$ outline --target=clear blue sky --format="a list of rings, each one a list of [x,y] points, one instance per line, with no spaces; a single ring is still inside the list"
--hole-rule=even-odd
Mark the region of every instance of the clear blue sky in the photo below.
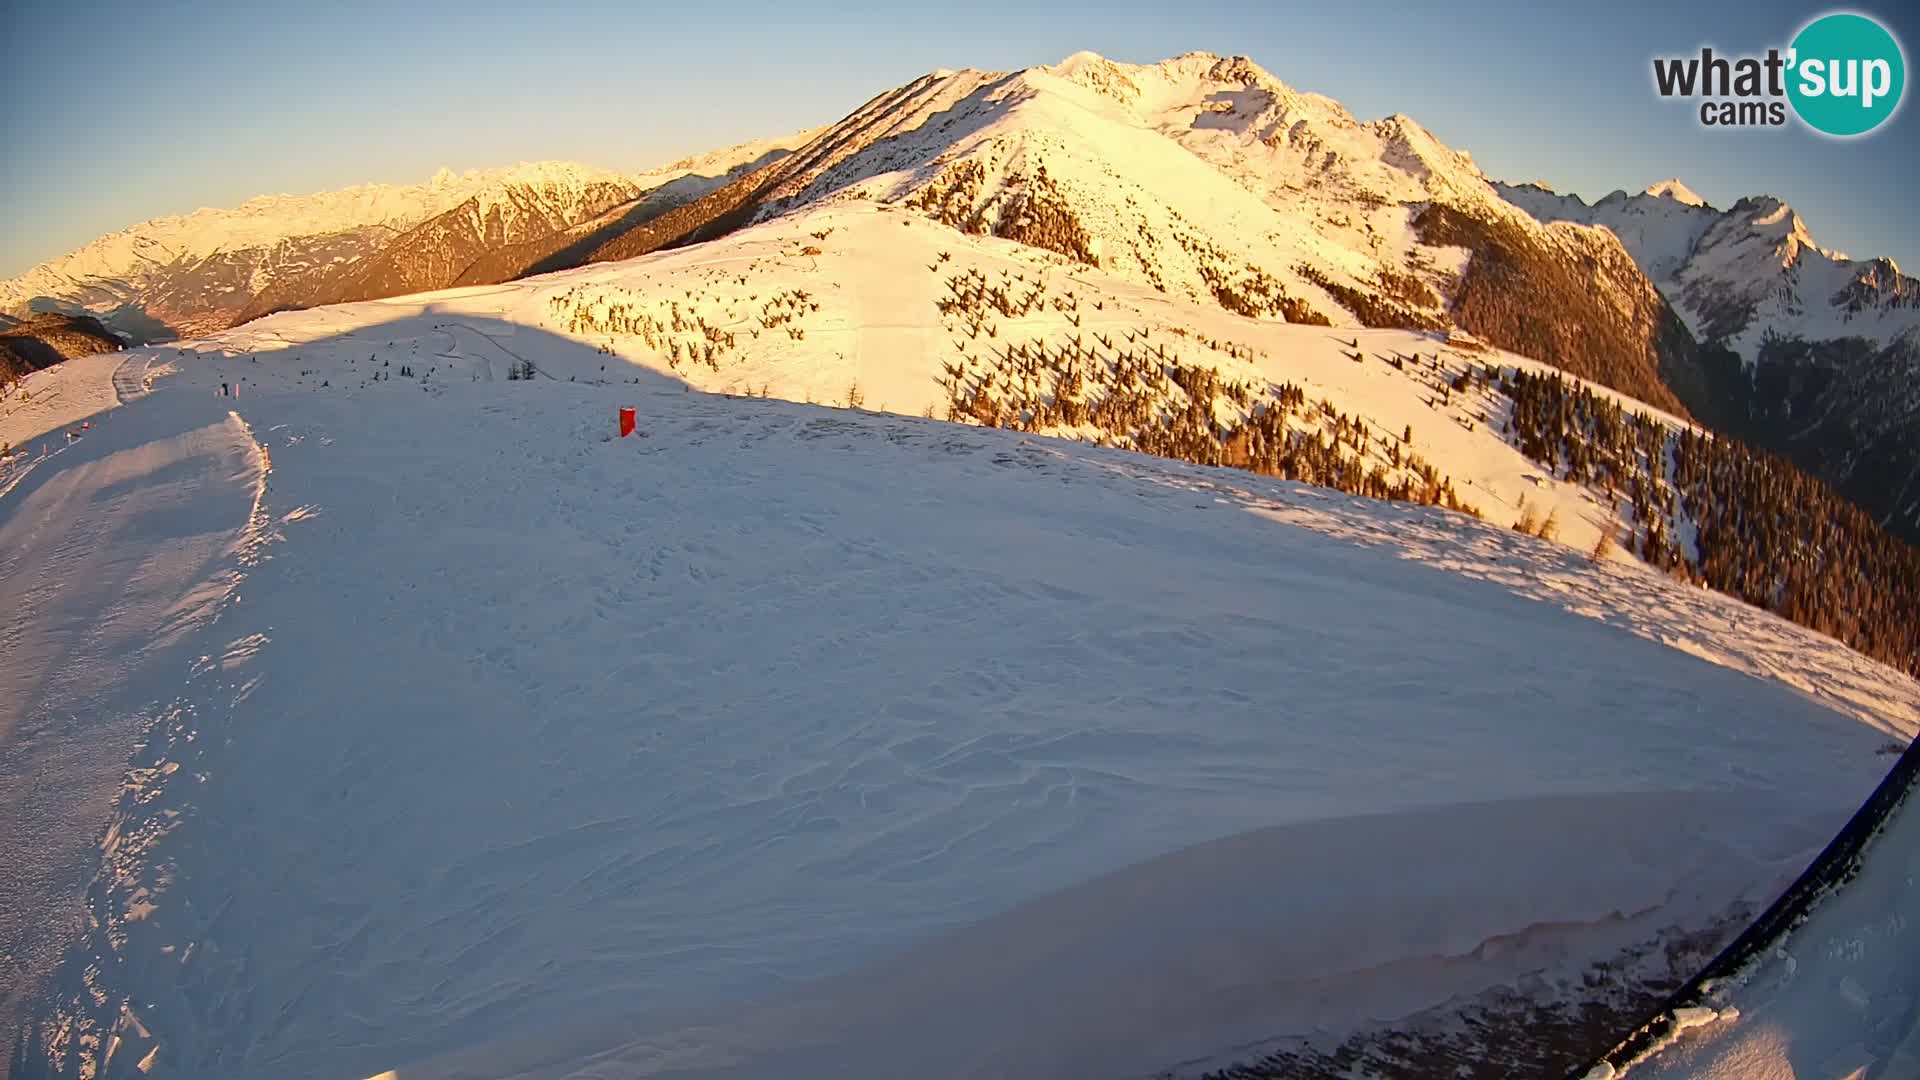
[[[0,165],[0,274],[11,274],[139,220],[277,191],[305,192],[370,181],[421,181],[443,164],[456,170],[555,157],[622,169],[834,120],[873,95],[936,67],[1007,69],[1054,62],[1081,48],[1136,62],[1197,50],[1250,56],[1292,85],[1338,98],[1363,120],[1403,111],[1475,157],[1492,177],[1541,181],[1591,197],[1677,175],[1718,206],[1750,193],[1777,193],[1798,207],[1822,243],[1861,256],[1887,254],[1920,273],[1920,224],[1912,211],[1920,122],[1911,103],[1879,134],[1849,143],[1825,142],[1799,129],[1706,133],[1688,106],[1653,97],[1648,58],[1715,48],[1743,52],[1780,44],[1822,7],[1763,3],[1399,4],[1354,0],[1335,5],[1110,2],[1086,9],[1036,1],[878,4],[855,0],[820,7],[749,0],[713,3],[361,3],[10,0],[0,18],[0,71],[8,146]],[[1920,51],[1920,18],[1909,5],[1857,6],[1892,26],[1911,56]]]

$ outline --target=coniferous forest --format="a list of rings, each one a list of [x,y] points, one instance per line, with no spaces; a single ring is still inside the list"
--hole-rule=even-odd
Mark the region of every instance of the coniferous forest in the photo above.
[[[1504,373],[1496,385],[1513,403],[1507,436],[1521,451],[1559,477],[1614,493],[1634,531],[1621,541],[1648,563],[1821,631],[1888,665],[1920,676],[1920,553],[1824,484],[1777,456],[1752,449],[1735,440],[1693,430],[1676,430],[1644,412],[1627,413],[1618,403],[1558,374]]]

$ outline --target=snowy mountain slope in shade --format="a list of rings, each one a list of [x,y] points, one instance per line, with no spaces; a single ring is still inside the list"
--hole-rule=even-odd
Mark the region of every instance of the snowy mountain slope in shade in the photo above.
[[[143,371],[147,356],[85,357],[33,375],[34,401],[0,407],[0,439],[19,443],[49,415],[77,428],[83,408],[92,425],[84,439],[52,446],[23,472],[0,469],[0,720],[0,996],[0,1025],[10,1045],[31,1017],[34,988],[55,971],[66,944],[85,927],[87,885],[99,868],[103,840],[123,783],[139,781],[127,764],[181,685],[182,642],[215,620],[240,571],[261,480],[257,448],[238,419],[215,408],[150,413],[113,407],[144,392],[139,378],[124,384],[118,374]]]
[[[12,323],[0,324],[0,389],[0,394],[8,394],[13,384],[27,374],[66,360],[96,353],[118,351],[125,343],[92,317],[47,313]]]
[[[408,1076],[579,1076],[595,1075],[736,1077],[837,1075],[954,1077],[1193,1076],[1240,1063],[1279,1044],[1326,1047],[1359,1028],[1376,1037],[1390,1025],[1404,1044],[1433,1037],[1430,1062],[1442,1060],[1439,1033],[1397,1018],[1460,1010],[1452,995],[1480,995],[1499,981],[1575,969],[1671,932],[1677,909],[1721,905],[1751,873],[1754,853],[1792,849],[1806,836],[1790,814],[1759,822],[1745,801],[1693,796],[1557,797],[1459,805],[1256,830],[1179,851],[1046,897],[846,976],[753,1003],[691,1015],[629,1017],[401,1069]],[[1558,867],[1568,849],[1630,853],[1643,873],[1621,874],[1622,863]],[[1489,1073],[1523,1064],[1482,1046],[1470,1065]],[[1289,1077],[1335,1072],[1309,1048]],[[1638,893],[1654,880],[1684,880],[1682,897]],[[1515,930],[1527,911],[1554,911],[1563,921]],[[1338,886],[1302,889],[1303,874]],[[1356,1016],[1395,1017],[1369,1030]],[[1411,1054],[1387,1069],[1421,1069]]]
[[[1632,565],[1608,565],[1467,517],[1062,441],[844,409],[720,396],[539,325],[569,289],[657,275],[687,303],[744,273],[763,303],[798,286],[821,299],[752,373],[796,385],[834,354],[878,396],[922,385],[925,321],[888,320],[934,298],[858,230],[934,247],[955,237],[896,210],[850,207],[742,232],[720,244],[515,284],[279,315],[179,349],[134,351],[174,372],[103,424],[157,432],[237,413],[271,465],[258,518],[265,543],[215,624],[186,626],[168,691],[99,679],[100,715],[141,715],[130,700],[167,702],[135,756],[87,907],[95,925],[56,974],[20,1064],[21,1075],[367,1075],[511,1036],[460,1075],[567,1074],[596,1048],[657,1068],[807,1077],[838,1061],[892,1068],[901,1043],[872,1040],[831,1002],[887,1000],[907,1033],[947,1047],[956,1010],[998,986],[1075,989],[1103,970],[1111,996],[1002,999],[965,1057],[919,1063],[1027,1076],[1137,1052],[1139,1072],[1230,1054],[1252,1039],[1376,1037],[1411,1011],[1444,1033],[1450,1003],[1521,991],[1547,1012],[1589,992],[1629,1010],[1675,972],[1648,958],[1676,940],[1718,940],[1820,845],[1878,776],[1881,746],[1920,729],[1920,686],[1810,632]],[[1316,344],[1327,329],[1265,326],[1303,378],[1346,368],[1385,403],[1408,376]],[[76,485],[63,506],[94,504],[63,449],[0,504],[1,522],[57,483]],[[864,289],[837,290],[798,249],[831,225]],[[1512,841],[1498,879],[1564,882],[1493,900],[1480,873],[1494,832]],[[1038,272],[1048,261],[1023,246],[976,238],[954,256]],[[1517,1074],[1582,1052],[1563,1046],[1504,1051]],[[118,595],[89,585],[62,592],[76,620]],[[1260,958],[1323,977],[1304,984],[1261,981]],[[1335,930],[1368,950],[1346,960],[1318,947]],[[638,406],[640,432],[612,438],[616,406]],[[1101,299],[1168,306],[1151,288]],[[1169,933],[1213,962],[1153,947]],[[833,320],[868,303],[859,331]],[[813,1028],[821,1010],[853,1028]]]
[[[1597,1069],[1597,1080],[1630,1074],[1645,1080],[1723,1080],[1802,1076],[1899,1077],[1920,1074],[1920,982],[1910,960],[1920,948],[1914,913],[1920,910],[1920,808],[1910,791],[1910,787],[1853,862],[1853,872],[1819,896],[1786,933],[1773,940],[1744,969],[1706,990],[1704,1001],[1677,1018],[1664,1043],[1625,1069]]]

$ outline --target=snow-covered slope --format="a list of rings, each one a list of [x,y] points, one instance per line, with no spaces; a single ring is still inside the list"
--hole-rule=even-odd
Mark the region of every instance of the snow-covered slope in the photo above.
[[[1081,306],[997,321],[1002,336],[1146,333],[1151,344],[1425,418],[1414,447],[1457,456],[1476,499],[1528,482],[1510,449],[1426,410],[1416,377],[1378,356],[1436,344],[1412,332],[1361,332],[1357,364],[1328,328],[1259,324],[998,240],[962,237],[905,211],[848,204],[746,230],[720,243],[503,286],[281,314],[197,343],[128,353],[153,390],[45,460],[0,502],[4,530],[164,491],[89,549],[121,568],[189,528],[206,532],[208,562],[165,561],[167,592],[196,598],[128,680],[83,651],[59,669],[0,656],[39,775],[73,815],[108,804],[100,873],[81,901],[52,847],[20,932],[83,928],[33,1004],[20,1076],[495,1075],[1034,1075],[1175,1069],[1274,1054],[1329,1070],[1349,1041],[1427,1075],[1434,1060],[1477,1051],[1486,1022],[1537,1033],[1497,1051],[1516,1074],[1582,1057],[1576,1020],[1631,1013],[1793,875],[1878,778],[1884,745],[1920,729],[1920,686],[1818,635],[1630,563],[1607,564],[1466,516],[1033,435],[712,390],[848,393],[903,411],[938,403],[952,325],[927,324],[946,275],[1025,276]],[[57,624],[7,606],[9,635],[91,624],[128,603],[114,576],[67,573],[65,545],[14,544],[9,584],[59,580]],[[188,431],[211,457],[243,450],[224,468],[173,468],[160,449]],[[762,346],[685,360],[710,329]],[[116,794],[87,750],[132,761]],[[614,438],[616,407],[638,407],[639,431]]]
[[[1817,880],[1802,879],[1808,895],[1803,905],[1782,912],[1791,919],[1776,936],[1757,941],[1743,964],[1702,985],[1694,1004],[1669,1010],[1648,1033],[1657,1040],[1633,1057],[1592,1070],[1596,1080],[1631,1074],[1644,1080],[1734,1080],[1799,1076],[1902,1077],[1920,1074],[1920,978],[1911,959],[1920,949],[1920,925],[1913,916],[1920,910],[1920,801],[1913,796],[1920,749],[1911,746],[1849,828],[1867,822],[1872,831],[1842,850],[1822,853],[1829,870]]]
[[[1121,446],[1139,446],[1158,422],[1106,416],[1093,406],[1137,394],[1152,417],[1179,416],[1197,396],[1178,385],[1182,370],[1212,372],[1220,387],[1212,413],[1221,424],[1248,421],[1288,385],[1300,393],[1289,428],[1358,451],[1360,466],[1421,487],[1422,466],[1431,465],[1463,504],[1504,525],[1522,515],[1522,503],[1558,515],[1563,543],[1591,549],[1603,529],[1620,530],[1622,507],[1582,484],[1565,482],[1522,455],[1500,432],[1511,404],[1482,384],[1458,393],[1450,385],[1464,373],[1491,365],[1547,373],[1551,367],[1515,355],[1456,345],[1428,332],[1291,325],[1234,315],[1207,299],[1180,298],[1025,244],[955,232],[910,210],[868,200],[845,200],[784,216],[709,244],[507,284],[274,316],[210,338],[197,346],[266,357],[292,353],[304,366],[353,358],[333,341],[341,321],[382,320],[397,312],[424,309],[541,329],[600,351],[570,354],[543,375],[565,380],[609,380],[632,364],[710,392],[846,405],[850,398],[880,411],[978,421],[990,406],[997,422]],[[1053,416],[1062,365],[1078,369],[1086,417]],[[456,372],[461,379],[506,379],[514,361],[503,352],[486,370]],[[1639,411],[1647,406],[1601,391]]]
[[[898,203],[827,199],[709,243],[503,285],[266,319],[209,340],[234,349],[304,350],[328,337],[343,312],[369,319],[418,302],[556,333],[601,350],[549,376],[598,381],[626,360],[710,391],[840,403],[1067,436],[1213,464],[1235,464],[1362,493],[1469,508],[1495,523],[1548,522],[1563,543],[1594,551],[1606,534],[1643,556],[1657,537],[1673,537],[1684,565],[1701,570],[1705,557],[1691,542],[1704,506],[1683,501],[1673,449],[1636,449],[1610,476],[1524,453],[1512,380],[1520,373],[1554,376],[1551,365],[1427,332],[1299,325],[1232,314],[1209,299],[1181,298],[1031,245],[956,231]],[[1645,437],[1689,430],[1685,422],[1590,384],[1600,400],[1653,417]],[[514,362],[504,356],[492,369],[460,376],[505,378]]]

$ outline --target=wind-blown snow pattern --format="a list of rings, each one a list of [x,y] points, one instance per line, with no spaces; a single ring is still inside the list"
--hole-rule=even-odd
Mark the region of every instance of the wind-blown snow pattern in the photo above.
[[[152,388],[66,448],[64,413],[9,413],[19,443],[62,439],[0,503],[0,530],[33,530],[55,493],[100,560],[169,571],[152,584],[196,600],[129,677],[114,649],[61,667],[70,692],[28,695],[15,732],[59,731],[33,775],[76,776],[66,837],[104,837],[90,885],[65,848],[36,855],[38,925],[78,931],[62,958],[36,946],[8,977],[30,1023],[13,1065],[20,1076],[925,1075],[1184,1074],[1277,1055],[1330,1068],[1343,1043],[1371,1045],[1410,1076],[1474,1047],[1475,1016],[1642,1008],[1798,873],[1920,725],[1920,686],[1828,639],[1721,596],[1439,509],[1396,505],[1079,442],[931,421],[964,329],[938,307],[953,275],[1029,280],[1077,301],[1003,322],[1024,337],[1138,333],[1234,378],[1294,381],[1412,442],[1489,510],[1531,494],[1595,537],[1610,511],[1529,467],[1466,395],[1438,414],[1423,381],[1377,357],[1448,352],[1433,335],[1259,323],[1012,241],[962,234],[898,207],[836,199],[696,247],[519,282],[278,315],[199,341],[34,374],[35,398],[92,378]],[[141,461],[211,423],[234,460],[198,494],[165,468],[122,479],[84,468],[128,440]],[[129,605],[110,575],[55,594],[77,628]],[[147,529],[112,500],[169,492],[196,508]],[[208,533],[208,563],[177,564],[157,537]],[[1536,1047],[1485,1059],[1510,1070],[1583,1055]],[[45,632],[43,619],[8,608],[8,641]],[[0,663],[10,681],[49,669],[9,648]],[[8,584],[36,588],[62,573],[23,566]],[[62,557],[45,537],[18,545],[29,561]],[[613,436],[621,405],[640,410],[634,437]]]

